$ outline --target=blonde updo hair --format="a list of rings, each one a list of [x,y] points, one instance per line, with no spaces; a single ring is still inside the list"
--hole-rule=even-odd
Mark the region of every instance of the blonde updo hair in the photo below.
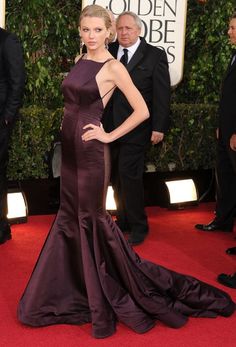
[[[95,4],[93,5],[89,5],[84,8],[81,13],[79,19],[79,26],[80,26],[82,19],[86,17],[95,17],[104,19],[104,24],[105,22],[106,29],[110,29],[112,24],[111,21],[110,17],[106,9],[101,6]]]

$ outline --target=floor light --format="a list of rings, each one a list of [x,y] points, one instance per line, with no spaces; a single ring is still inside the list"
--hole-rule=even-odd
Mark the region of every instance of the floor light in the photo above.
[[[194,182],[193,179],[178,179],[174,180],[169,180],[165,181],[165,183],[168,189],[169,197],[169,207],[172,208],[183,208],[187,206],[196,205],[198,204],[198,195],[196,187]]]
[[[8,212],[7,217],[10,224],[14,224],[23,223],[27,222],[28,210],[26,198],[24,192],[19,189],[9,189],[8,192],[7,196]]]
[[[115,214],[116,209],[117,209],[114,197],[114,192],[112,186],[108,186],[107,194],[106,199],[106,210],[110,212],[111,214]]]

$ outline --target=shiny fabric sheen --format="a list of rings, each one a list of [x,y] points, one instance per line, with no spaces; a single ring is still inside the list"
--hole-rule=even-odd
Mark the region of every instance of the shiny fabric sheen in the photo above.
[[[18,307],[18,318],[22,323],[33,326],[41,326],[55,324],[80,324],[91,322],[93,336],[99,338],[111,335],[116,331],[116,321],[122,322],[138,333],[148,331],[159,320],[171,327],[179,327],[185,324],[190,316],[213,317],[220,315],[230,315],[234,310],[234,304],[227,293],[199,281],[193,277],[182,275],[140,258],[133,250],[124,238],[122,233],[105,209],[105,199],[109,176],[110,167],[108,146],[96,140],[87,142],[82,141],[83,126],[89,123],[100,125],[103,109],[103,105],[96,79],[97,74],[105,63],[80,59],[65,79],[62,86],[65,100],[65,110],[62,128],[62,161],[61,184],[61,202],[59,210]]]

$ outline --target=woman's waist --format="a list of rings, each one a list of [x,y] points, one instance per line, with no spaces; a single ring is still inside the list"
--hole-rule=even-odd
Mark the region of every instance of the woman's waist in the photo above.
[[[99,113],[94,110],[86,108],[88,107],[83,108],[83,107],[77,104],[75,104],[65,103],[64,109],[64,113],[67,114],[69,113],[70,117],[71,116],[82,118],[81,117],[84,119],[85,118],[90,120],[94,119],[94,121],[100,121],[102,117],[102,114]]]

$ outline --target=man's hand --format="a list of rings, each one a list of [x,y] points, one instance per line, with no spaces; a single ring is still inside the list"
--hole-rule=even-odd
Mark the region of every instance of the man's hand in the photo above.
[[[154,145],[162,141],[164,137],[164,133],[163,133],[156,131],[152,131],[151,139],[151,143]]]
[[[230,139],[230,148],[234,151],[236,151],[236,134],[233,134]]]

